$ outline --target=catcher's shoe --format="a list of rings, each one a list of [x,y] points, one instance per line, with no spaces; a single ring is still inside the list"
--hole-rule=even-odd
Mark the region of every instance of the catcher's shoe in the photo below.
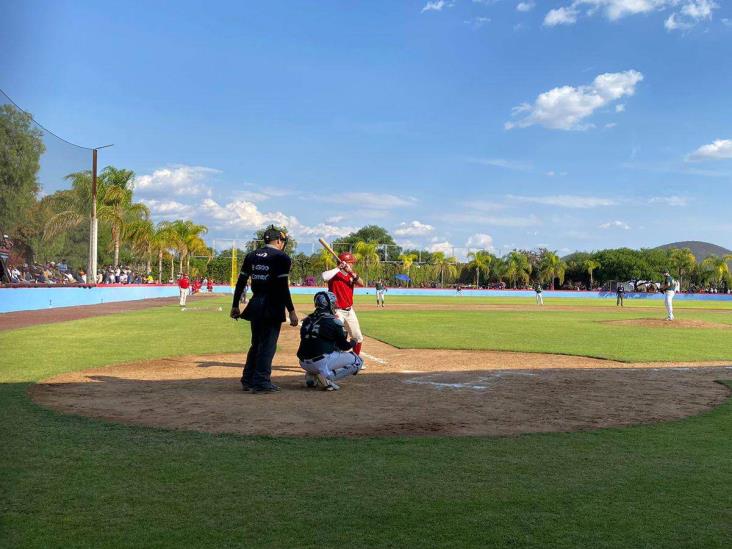
[[[315,374],[307,373],[306,372],[305,380],[306,386],[309,388],[315,388],[317,383],[316,376]]]
[[[322,389],[328,391],[334,391],[339,389],[340,387],[332,381],[328,379],[322,374],[316,374],[316,380],[317,386]]]

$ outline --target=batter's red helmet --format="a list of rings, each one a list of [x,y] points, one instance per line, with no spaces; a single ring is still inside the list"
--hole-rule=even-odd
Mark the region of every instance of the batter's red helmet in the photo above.
[[[347,263],[352,264],[356,263],[356,258],[349,252],[344,252],[338,255],[338,257],[340,261]]]

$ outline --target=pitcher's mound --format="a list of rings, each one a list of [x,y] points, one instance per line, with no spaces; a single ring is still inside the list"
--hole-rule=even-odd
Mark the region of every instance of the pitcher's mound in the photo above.
[[[275,361],[272,380],[283,388],[279,393],[256,395],[242,392],[239,381],[243,354],[173,358],[102,368],[58,376],[31,387],[30,393],[35,402],[59,411],[120,422],[166,428],[250,435],[292,436],[475,435],[509,435],[532,432],[567,431],[662,421],[697,414],[721,403],[730,391],[713,380],[730,377],[732,370],[719,367],[683,367],[664,364],[630,365],[579,357],[518,353],[457,351],[399,350],[368,339],[367,370],[342,381],[340,391],[328,392],[305,388],[303,373],[292,358],[291,342],[286,339]]]

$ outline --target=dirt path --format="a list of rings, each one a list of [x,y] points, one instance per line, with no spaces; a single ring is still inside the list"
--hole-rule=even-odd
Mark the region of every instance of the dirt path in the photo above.
[[[41,310],[12,312],[0,314],[0,331],[15,329],[41,324],[45,324],[75,320],[105,315],[139,310],[154,307],[177,304],[179,297],[165,297],[131,301],[115,302],[92,305],[52,308]],[[207,299],[216,294],[199,294],[188,297],[188,303],[195,303],[200,300]]]
[[[296,330],[283,330],[280,348],[274,362],[273,380],[283,388],[278,394],[257,395],[241,392],[239,382],[243,354],[182,357],[116,366],[60,375],[31,387],[30,394],[37,403],[59,411],[126,423],[176,429],[252,435],[295,436],[363,436],[406,435],[419,436],[514,435],[518,433],[580,430],[673,420],[702,412],[722,403],[731,391],[714,380],[732,378],[732,366],[707,363],[669,364],[665,363],[629,364],[588,358],[557,355],[477,351],[401,350],[368,338],[364,347],[368,369],[342,383],[341,391],[325,392],[306,388],[294,355],[297,338]]]

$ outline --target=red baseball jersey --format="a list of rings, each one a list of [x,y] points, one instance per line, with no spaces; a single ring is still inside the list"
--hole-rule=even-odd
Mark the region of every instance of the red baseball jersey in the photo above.
[[[353,299],[354,283],[350,276],[339,271],[335,276],[328,281],[328,289],[337,296],[337,307],[344,309],[349,308],[353,306]]]
[[[179,279],[178,284],[181,289],[188,289],[189,287],[189,280],[187,277],[183,277]]]

